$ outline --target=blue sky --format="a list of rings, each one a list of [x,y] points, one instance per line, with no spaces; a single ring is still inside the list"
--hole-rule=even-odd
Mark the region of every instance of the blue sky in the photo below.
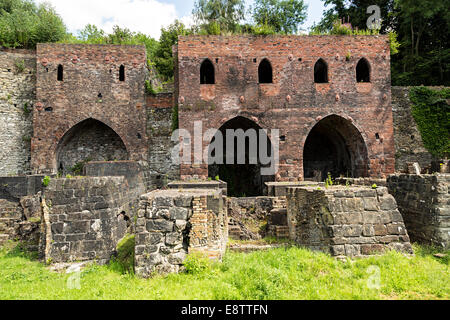
[[[38,2],[48,2],[52,4],[65,22],[70,32],[75,33],[89,23],[94,24],[108,32],[112,32],[112,27],[117,24],[122,27],[126,27],[134,31],[142,32],[158,39],[160,35],[160,29],[172,23],[176,18],[188,24],[193,21],[191,15],[195,0],[78,0],[74,1],[62,0],[35,0]],[[308,19],[302,28],[306,29],[312,26],[314,22],[320,21],[324,9],[323,2],[319,0],[304,0],[308,5]],[[247,7],[254,1],[252,0],[246,0]]]

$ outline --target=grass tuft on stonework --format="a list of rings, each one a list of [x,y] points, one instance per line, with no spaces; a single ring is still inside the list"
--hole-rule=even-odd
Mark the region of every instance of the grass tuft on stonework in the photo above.
[[[111,259],[110,266],[111,269],[123,274],[134,274],[134,269],[135,247],[135,235],[127,234],[121,239],[117,245],[117,255]]]
[[[0,299],[248,299],[443,299],[450,299],[449,251],[444,252],[434,248],[414,245],[415,256],[408,256],[392,251],[380,256],[357,260],[338,261],[328,255],[296,247],[282,248],[245,254],[241,253],[227,253],[222,263],[205,264],[201,262],[191,261],[191,272],[164,277],[158,276],[151,279],[141,279],[130,273],[123,273],[114,263],[108,266],[91,265],[80,272],[80,289],[70,289],[68,280],[73,274],[51,272],[44,264],[40,263],[20,248],[7,248],[0,250]],[[436,257],[435,253],[445,253],[447,257]]]

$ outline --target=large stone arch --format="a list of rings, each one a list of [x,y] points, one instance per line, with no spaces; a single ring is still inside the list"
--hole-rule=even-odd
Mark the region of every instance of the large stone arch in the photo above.
[[[79,122],[66,131],[60,140],[59,140],[54,152],[55,158],[54,160],[57,172],[70,173],[75,165],[89,161],[110,161],[129,160],[129,151],[120,135],[108,125],[101,121],[93,118],[89,118]]]
[[[362,132],[351,120],[338,115],[332,114],[318,121],[310,130],[303,143],[303,174],[305,180],[317,180],[324,181],[329,172],[334,177],[340,176],[355,177],[365,177],[369,175],[369,158],[367,145]]]
[[[208,147],[208,176],[213,179],[217,177],[228,183],[228,194],[231,196],[256,196],[264,194],[265,182],[276,180],[274,174],[267,175],[263,173],[265,168],[270,167],[270,165],[263,164],[259,156],[260,138],[267,139],[266,142],[267,149],[263,153],[271,156],[273,161],[274,153],[271,140],[267,134],[257,122],[242,115],[238,115],[228,120],[223,122],[212,139]],[[226,147],[227,143],[226,134],[226,129],[231,129],[235,130],[242,129],[245,134],[250,134],[249,130],[254,129],[257,138],[256,149],[256,160],[257,164],[252,164],[250,160],[251,153],[250,150],[250,140],[247,136],[245,140],[245,164],[238,164],[237,161],[237,140],[235,137],[234,148],[234,164],[227,163],[226,158],[227,153]],[[215,155],[212,145],[220,133],[223,137],[222,143],[223,153],[223,164],[212,163],[212,159]]]

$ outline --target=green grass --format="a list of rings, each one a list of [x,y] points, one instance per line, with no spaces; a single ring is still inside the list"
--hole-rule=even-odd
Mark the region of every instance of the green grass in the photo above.
[[[433,257],[436,249],[414,245],[416,256],[408,257],[396,252],[388,252],[382,256],[343,262],[326,255],[295,247],[270,250],[248,254],[228,253],[222,263],[210,264],[200,261],[190,260],[187,273],[163,277],[159,276],[152,279],[140,279],[131,274],[123,274],[117,265],[117,261],[108,266],[91,265],[81,272],[80,289],[70,289],[67,284],[71,275],[49,271],[47,267],[35,260],[35,256],[29,254],[18,248],[0,250],[0,299],[251,299],[443,299],[450,299],[449,251],[446,258]],[[377,274],[379,269],[380,288],[369,288],[372,276]]]

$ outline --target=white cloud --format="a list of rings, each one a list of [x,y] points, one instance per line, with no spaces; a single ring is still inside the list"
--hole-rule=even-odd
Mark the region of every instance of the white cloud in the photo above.
[[[63,19],[69,31],[75,34],[87,24],[93,24],[101,28],[107,32],[111,32],[114,25],[128,28],[132,31],[145,33],[159,40],[161,27],[170,25],[177,17],[175,5],[158,2],[157,0],[51,0],[38,0],[38,2],[49,2]]]

